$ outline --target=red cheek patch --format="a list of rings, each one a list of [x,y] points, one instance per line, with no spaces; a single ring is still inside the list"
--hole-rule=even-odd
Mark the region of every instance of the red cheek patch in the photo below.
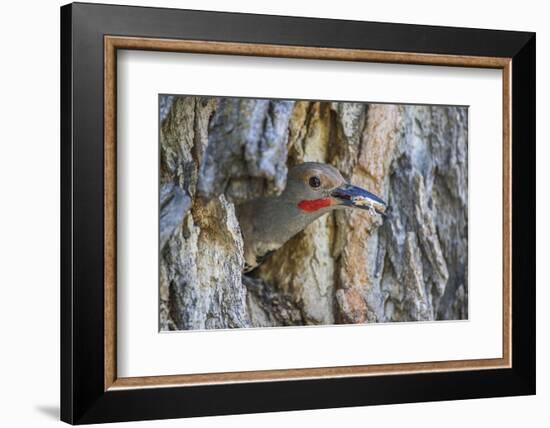
[[[322,208],[332,205],[332,202],[330,198],[323,198],[322,199],[308,200],[299,201],[298,206],[301,210],[308,212],[314,212]]]

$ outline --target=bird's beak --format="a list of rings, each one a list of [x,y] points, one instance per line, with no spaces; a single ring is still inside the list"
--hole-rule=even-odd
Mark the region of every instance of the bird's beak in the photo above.
[[[376,195],[362,188],[346,183],[335,189],[331,193],[331,197],[335,199],[339,205],[354,207],[371,211],[373,210],[380,215],[385,216],[388,208],[386,202]]]

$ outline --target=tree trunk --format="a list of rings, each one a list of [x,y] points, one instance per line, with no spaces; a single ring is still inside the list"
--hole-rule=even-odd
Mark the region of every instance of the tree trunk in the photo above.
[[[219,328],[454,319],[468,318],[467,257],[467,188],[467,108],[456,107],[185,97],[161,97],[160,243],[160,321],[162,330]],[[233,205],[259,196],[278,194],[285,188],[287,167],[307,161],[333,163],[350,182],[382,196],[393,208],[385,222],[360,210],[340,210],[321,217],[289,241],[251,274],[243,276],[242,238]]]

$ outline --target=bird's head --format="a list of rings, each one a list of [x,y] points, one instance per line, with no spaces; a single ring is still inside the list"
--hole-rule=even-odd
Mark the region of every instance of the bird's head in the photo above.
[[[340,208],[356,208],[368,210],[384,216],[388,208],[386,202],[376,195],[364,189],[346,182],[338,170],[331,165],[313,162],[307,162],[290,168],[287,179],[287,185],[283,195],[286,200],[294,204],[304,213],[323,212]]]

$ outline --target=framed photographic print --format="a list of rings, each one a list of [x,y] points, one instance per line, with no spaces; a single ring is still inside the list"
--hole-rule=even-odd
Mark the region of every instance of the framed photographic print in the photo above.
[[[533,33],[75,3],[61,8],[61,153],[62,159],[61,420],[74,424],[535,394],[535,37]]]

